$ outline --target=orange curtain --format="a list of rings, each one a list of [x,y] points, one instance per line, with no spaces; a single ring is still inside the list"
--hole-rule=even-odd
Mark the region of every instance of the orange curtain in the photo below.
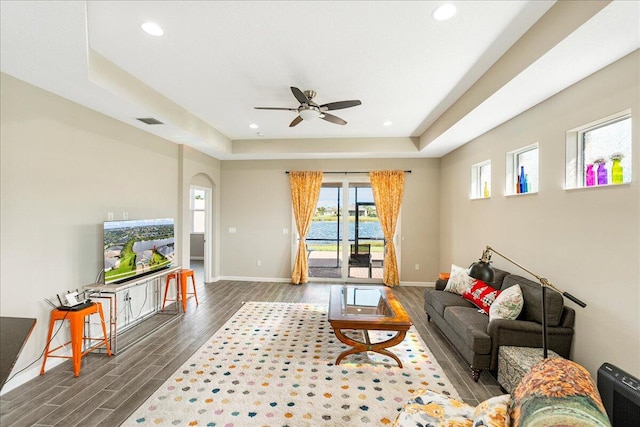
[[[402,199],[403,193],[405,175],[403,171],[372,171],[369,174],[375,203],[380,223],[386,242],[386,251],[384,260],[383,281],[385,285],[393,287],[400,283],[396,256],[395,246],[393,240]]]
[[[304,172],[293,172],[289,172],[290,178],[292,201],[297,230],[300,237],[291,280],[293,284],[299,284],[308,282],[308,263],[306,247],[306,239],[313,217],[319,197],[322,181],[323,173],[314,171]]]

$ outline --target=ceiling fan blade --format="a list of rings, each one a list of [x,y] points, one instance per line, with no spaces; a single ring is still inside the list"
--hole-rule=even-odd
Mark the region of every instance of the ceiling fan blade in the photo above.
[[[304,94],[301,90],[296,87],[290,87],[291,90],[296,99],[302,104],[309,104],[309,100]]]
[[[275,107],[254,107],[254,109],[261,110],[281,110],[294,111],[298,111],[298,109],[297,108],[293,108]]]
[[[297,116],[290,124],[289,127],[293,127],[297,125],[303,120],[301,116]]]
[[[353,107],[356,106],[361,105],[361,101],[359,100],[346,100],[348,101],[343,101],[335,102],[324,104],[319,107],[322,111],[326,111],[335,110]]]
[[[347,123],[346,121],[338,117],[328,113],[324,113],[320,115],[321,120],[322,119],[328,121],[332,123],[342,125],[346,125]]]

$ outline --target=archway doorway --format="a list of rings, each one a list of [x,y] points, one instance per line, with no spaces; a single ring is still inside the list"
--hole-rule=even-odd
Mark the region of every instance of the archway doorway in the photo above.
[[[199,174],[192,177],[189,194],[189,202],[190,216],[189,220],[190,244],[190,261],[202,262],[203,265],[204,281],[208,282],[213,280],[214,273],[214,250],[213,245],[214,239],[213,196],[214,198],[213,185],[210,181],[209,177],[204,174]]]

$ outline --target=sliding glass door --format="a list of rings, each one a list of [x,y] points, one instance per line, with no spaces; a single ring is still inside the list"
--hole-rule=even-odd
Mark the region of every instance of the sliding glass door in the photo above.
[[[380,282],[382,278],[385,242],[377,214],[369,182],[344,180],[339,182],[327,182],[323,183],[315,214],[306,240],[309,259],[309,277],[350,281],[363,281]]]

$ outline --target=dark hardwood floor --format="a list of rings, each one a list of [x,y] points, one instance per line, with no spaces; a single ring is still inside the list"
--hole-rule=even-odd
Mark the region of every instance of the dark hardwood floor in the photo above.
[[[143,339],[138,340],[138,334],[144,333],[144,327],[136,328],[121,335],[119,345],[136,342],[108,359],[105,354],[90,353],[83,358],[82,368],[79,378],[74,378],[70,360],[50,370],[0,397],[0,425],[4,427],[17,426],[119,426],[140,405],[218,329],[247,301],[328,303],[330,283],[313,283],[297,286],[286,283],[223,281],[203,285],[201,264],[195,263],[191,266],[196,270],[199,305],[192,298],[188,300],[187,312]],[[502,394],[499,384],[489,373],[483,372],[478,383],[473,382],[469,368],[442,335],[436,326],[428,322],[423,307],[422,287],[402,286],[394,288],[394,292],[410,315],[416,328],[465,402],[474,405],[492,396]]]

